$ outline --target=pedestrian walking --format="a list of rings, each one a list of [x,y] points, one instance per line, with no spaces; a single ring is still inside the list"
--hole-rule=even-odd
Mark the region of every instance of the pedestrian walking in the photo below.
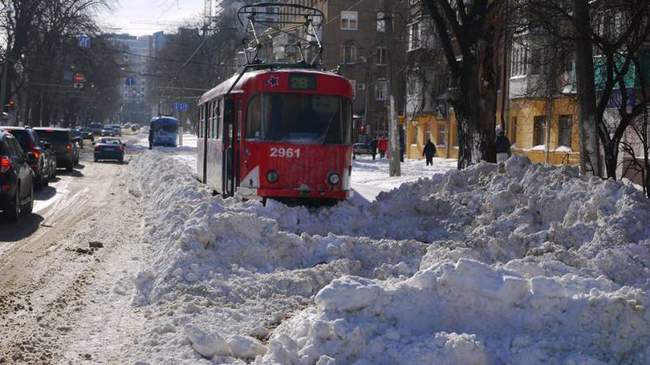
[[[506,161],[511,155],[511,144],[509,140],[502,129],[497,132],[496,145],[497,163],[502,163]]]
[[[372,154],[372,159],[375,161],[378,148],[378,139],[376,138],[370,141],[370,147]]]
[[[426,166],[432,166],[433,164],[433,159],[436,155],[437,151],[435,144],[429,139],[428,139],[423,151],[423,155],[426,159]]]
[[[386,139],[387,138],[383,136],[379,139],[378,143],[378,147],[381,160],[382,159],[386,156],[388,149],[388,140]]]

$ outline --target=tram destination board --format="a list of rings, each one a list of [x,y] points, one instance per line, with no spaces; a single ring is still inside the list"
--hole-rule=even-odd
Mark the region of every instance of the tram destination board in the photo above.
[[[303,74],[289,74],[289,89],[294,90],[315,90],[317,87],[317,81],[315,75]]]

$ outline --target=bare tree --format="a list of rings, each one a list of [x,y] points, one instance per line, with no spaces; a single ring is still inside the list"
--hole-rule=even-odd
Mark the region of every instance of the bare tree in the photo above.
[[[532,21],[541,26],[556,38],[573,42],[576,50],[576,76],[580,103],[582,143],[581,148],[583,171],[599,175],[600,168],[592,135],[595,128],[604,152],[606,174],[607,178],[617,178],[618,158],[621,140],[630,124],[643,113],[647,100],[632,97],[632,87],[628,84],[635,60],[647,39],[650,31],[650,3],[645,0],[625,0],[599,1],[575,0],[572,5],[563,0],[526,0],[527,6],[535,16]],[[612,108],[612,98],[619,98],[618,116],[615,120],[606,118],[606,111]],[[557,27],[558,21],[570,24],[572,29]]]
[[[458,124],[459,159],[457,166],[461,169],[482,161],[496,162],[495,139],[495,131],[498,81],[497,76],[498,58],[497,54],[498,40],[503,22],[503,0],[476,0],[468,1],[436,0],[423,0],[434,23],[437,35],[443,47],[451,75],[450,102],[453,107]]]

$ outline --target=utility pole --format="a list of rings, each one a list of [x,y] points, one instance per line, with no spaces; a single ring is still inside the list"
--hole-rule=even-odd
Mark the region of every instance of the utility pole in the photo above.
[[[400,48],[386,47],[388,55],[388,67],[387,67],[389,79],[389,100],[388,117],[389,139],[390,156],[389,169],[390,177],[401,176],[401,158],[400,135],[397,118],[397,114],[395,102],[395,97],[398,93],[398,86],[394,76],[394,60],[395,62],[394,50]],[[384,15],[384,19],[386,32],[386,40],[391,44],[393,40],[393,9],[386,5],[386,11]]]

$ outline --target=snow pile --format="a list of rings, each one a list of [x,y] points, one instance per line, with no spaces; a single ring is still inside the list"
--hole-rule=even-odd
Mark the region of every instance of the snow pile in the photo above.
[[[465,256],[487,263],[509,263],[533,275],[561,273],[581,273],[593,276],[604,275],[619,283],[650,287],[650,209],[650,203],[633,188],[617,182],[579,178],[574,168],[552,168],[532,164],[525,158],[512,158],[501,170],[494,164],[482,164],[463,171],[453,171],[403,185],[400,189],[380,194],[376,202],[367,207],[347,203],[313,212],[305,208],[289,208],[278,204],[258,213],[277,220],[283,229],[319,234],[360,235],[374,238],[415,239],[432,244],[422,267],[446,259],[457,260]]]
[[[619,183],[581,178],[570,168],[546,168],[515,157],[502,166],[484,163],[461,172],[453,171],[406,184],[390,193],[382,193],[372,205],[347,202],[331,208],[316,210],[270,202],[266,205],[215,197],[193,178],[190,169],[158,151],[146,152],[133,162],[132,191],[144,199],[153,252],[137,281],[135,304],[148,309],[151,328],[138,356],[150,358],[153,363],[240,363],[254,361],[259,364],[480,364],[503,363],[533,364],[542,362],[576,364],[620,363],[639,364],[650,363],[650,315],[648,311],[650,279],[650,203],[634,189]]]
[[[252,358],[262,350],[254,337],[263,338],[268,335],[268,328],[275,326],[288,314],[304,308],[318,291],[339,276],[354,275],[382,279],[415,274],[428,245],[417,241],[373,240],[368,238],[330,235],[314,236],[307,233],[297,234],[282,230],[276,221],[254,212],[267,209],[257,202],[245,202],[215,197],[194,179],[189,168],[168,158],[160,151],[147,151],[134,161],[130,185],[135,195],[142,196],[146,209],[145,218],[151,239],[151,257],[136,281],[137,293],[133,304],[149,307],[152,312],[152,330],[150,335],[160,357],[172,356],[173,350],[189,345],[204,357],[225,360]],[[197,360],[190,357],[189,364]],[[184,361],[177,357],[174,361]]]
[[[283,324],[276,330],[269,346],[270,350],[258,363],[293,364],[335,363],[340,364],[534,364],[544,363],[583,364],[617,363],[644,364],[650,362],[650,318],[647,307],[650,302],[646,292],[628,287],[616,289],[606,279],[587,279],[573,276],[524,278],[516,272],[497,268],[473,260],[461,259],[456,264],[446,263],[419,272],[411,278],[395,283],[384,282],[355,277],[346,277],[336,280],[319,292],[313,306]]]

